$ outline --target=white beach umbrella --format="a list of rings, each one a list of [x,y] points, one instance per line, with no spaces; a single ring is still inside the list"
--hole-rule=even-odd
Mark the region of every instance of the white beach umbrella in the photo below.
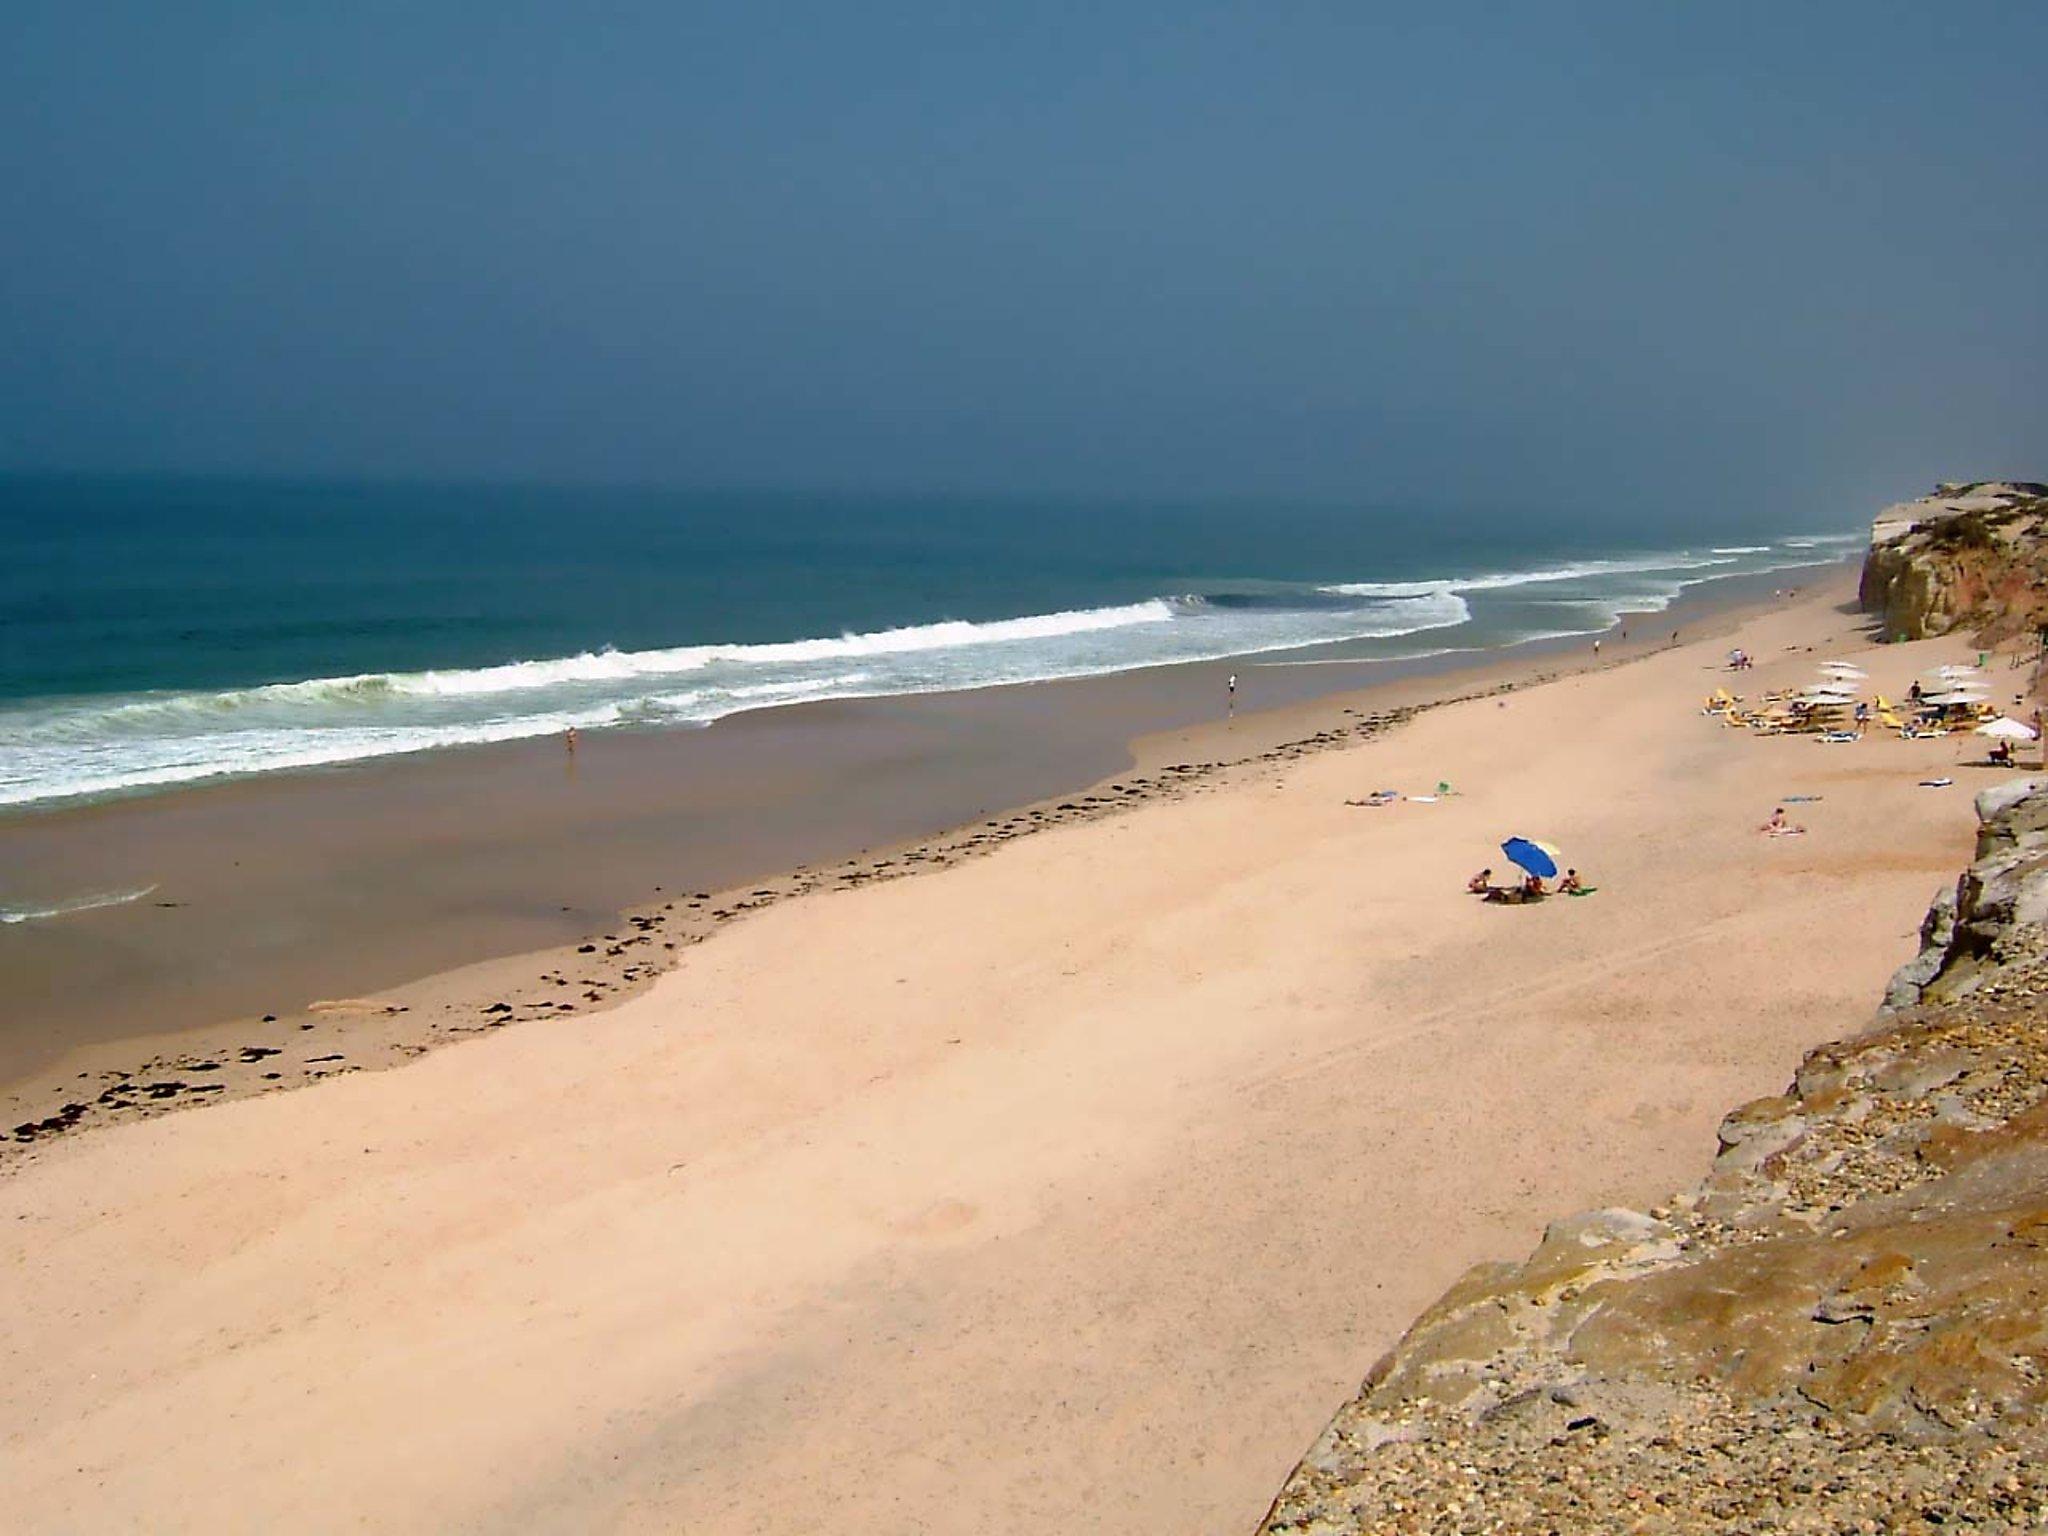
[[[1976,727],[1976,733],[1995,738],[2016,741],[2033,741],[2037,733],[2028,725],[2010,717],[2002,716]]]
[[[1984,697],[1983,693],[1957,690],[1942,693],[1925,695],[1923,702],[1939,705],[1958,705],[1982,702]]]
[[[1847,662],[1830,662],[1822,664],[1821,671],[1838,676],[1860,679],[1865,678],[1869,675],[1865,670]]]

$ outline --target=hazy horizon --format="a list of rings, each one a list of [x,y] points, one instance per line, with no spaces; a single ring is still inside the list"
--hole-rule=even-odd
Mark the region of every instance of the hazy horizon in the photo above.
[[[2048,475],[2040,455],[2048,334],[2038,165],[2048,114],[2034,79],[2048,14],[2022,6],[1731,8],[1679,16],[1587,5],[1539,16],[1054,8],[997,20],[916,7],[731,13],[618,6],[570,27],[542,8],[369,7],[331,14],[17,6],[0,61],[0,185],[16,215],[0,238],[0,473],[671,487],[694,491],[1567,509],[1591,489],[1665,523],[1731,510],[1832,524],[1948,479]]]

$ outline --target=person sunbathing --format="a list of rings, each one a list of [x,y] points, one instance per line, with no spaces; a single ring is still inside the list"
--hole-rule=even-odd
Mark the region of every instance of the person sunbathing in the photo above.
[[[1525,879],[1522,886],[1522,893],[1525,900],[1539,899],[1547,895],[1541,877],[1531,873]]]
[[[1558,894],[1574,895],[1582,892],[1585,888],[1575,868],[1568,868],[1558,888]]]
[[[2010,742],[1999,741],[1991,747],[1988,755],[1991,763],[1996,766],[2009,766],[2013,760],[2013,752]]]
[[[1491,867],[1483,870],[1468,880],[1467,889],[1469,893],[1485,895],[1491,888]]]
[[[1779,807],[1774,810],[1770,818],[1758,830],[1766,835],[1777,836],[1803,834],[1806,829],[1801,825],[1790,823],[1783,808]]]

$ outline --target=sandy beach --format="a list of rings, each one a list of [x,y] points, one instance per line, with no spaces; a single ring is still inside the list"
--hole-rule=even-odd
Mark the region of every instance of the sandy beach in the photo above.
[[[1469,1262],[1526,1250],[1546,1213],[1658,1196],[1697,1164],[1727,1106],[1778,1087],[1804,1048],[1861,1024],[1972,837],[1968,741],[1756,739],[1699,714],[1702,694],[1804,682],[1821,657],[1856,657],[1883,692],[1966,650],[1959,639],[1872,648],[1845,577],[1714,637],[1353,735],[1358,701],[1303,703],[1275,742],[1331,732],[1319,751],[1283,752],[900,879],[815,881],[677,951],[677,966],[609,1009],[491,1029],[402,1066],[53,1140],[0,1181],[9,1307],[0,1326],[0,1494],[23,1530],[1245,1531],[1372,1358]],[[1520,909],[1483,905],[1463,885],[1511,832],[1559,843],[1598,893]],[[1147,736],[1121,784],[1220,756],[1213,724]],[[1425,796],[1444,780],[1457,794],[1374,807],[1351,804],[1381,786]],[[1757,825],[1790,799],[1804,836],[1765,839]],[[1737,683],[1718,664],[1730,643],[1759,658]]]

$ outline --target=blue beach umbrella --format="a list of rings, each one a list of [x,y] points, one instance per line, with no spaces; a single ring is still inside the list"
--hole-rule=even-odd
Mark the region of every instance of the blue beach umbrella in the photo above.
[[[1513,863],[1527,872],[1541,878],[1551,878],[1557,876],[1560,866],[1561,852],[1553,846],[1536,840],[1513,836],[1501,845],[1502,851]]]

